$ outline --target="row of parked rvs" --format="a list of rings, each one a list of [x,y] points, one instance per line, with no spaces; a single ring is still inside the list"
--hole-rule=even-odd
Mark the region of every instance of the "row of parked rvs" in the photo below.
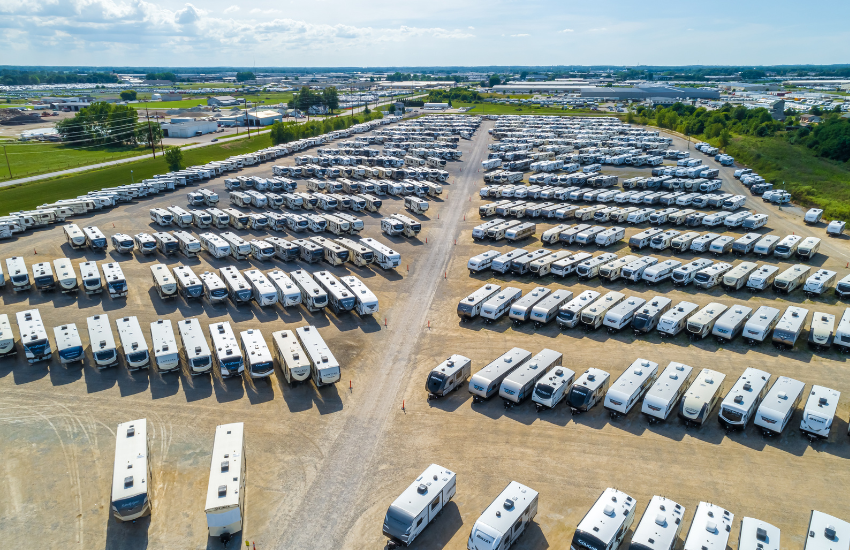
[[[0,266],[0,287],[6,287],[6,275],[8,275],[9,285],[14,293],[21,292],[34,288],[44,292],[58,289],[64,293],[77,292],[80,288],[88,294],[101,293],[105,288],[112,299],[127,297],[128,288],[126,279],[118,262],[106,262],[101,264],[99,271],[97,262],[87,261],[79,263],[76,270],[68,257],[33,264],[31,275],[23,257],[12,257],[5,260],[5,274],[2,266]]]

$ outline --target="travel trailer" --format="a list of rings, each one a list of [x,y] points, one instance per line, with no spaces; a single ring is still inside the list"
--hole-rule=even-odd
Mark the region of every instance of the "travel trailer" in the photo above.
[[[705,502],[699,502],[682,550],[726,550],[734,517],[730,512],[716,505]]]
[[[578,278],[583,280],[587,280],[597,277],[602,266],[617,259],[617,255],[613,253],[602,253],[577,264],[575,268],[575,272]]]
[[[670,308],[672,303],[671,299],[661,296],[655,296],[635,313],[631,325],[635,335],[645,334],[650,332],[654,328],[655,328],[662,317]]]
[[[534,402],[538,412],[544,409],[552,409],[567,396],[572,386],[576,374],[571,369],[561,366],[555,366],[537,381],[532,396],[532,401]]]
[[[771,375],[764,371],[751,367],[746,369],[733,386],[721,403],[718,418],[720,423],[726,430],[743,429],[755,415],[757,409],[766,394]]]
[[[794,306],[789,306],[784,313],[777,324],[773,332],[772,342],[774,346],[781,350],[792,350],[802,330],[809,312],[807,309]]]
[[[610,309],[605,315],[603,321],[603,325],[606,326],[609,333],[614,333],[629,325],[633,319],[636,312],[647,302],[642,298],[633,296],[626,299]]]
[[[732,253],[739,256],[747,254],[753,251],[757,241],[761,238],[761,235],[757,233],[748,233],[733,242],[732,247]]]
[[[632,536],[629,548],[633,550],[672,550],[678,542],[679,535],[683,527],[683,520],[685,508],[672,500],[659,496],[653,496],[646,508],[640,521]]]
[[[485,323],[489,323],[497,320],[510,310],[512,304],[518,300],[522,294],[522,290],[514,287],[507,287],[483,303],[480,314]]]
[[[503,399],[506,408],[519,404],[533,393],[537,381],[544,377],[551,369],[561,364],[563,357],[562,353],[549,349],[544,349],[519,367],[515,369],[504,378],[499,387],[499,396]]]
[[[238,376],[244,371],[244,366],[243,357],[229,321],[210,324],[208,328],[214,356],[214,364],[219,370],[220,375],[224,378]]]
[[[474,524],[467,543],[468,550],[500,550],[508,548],[520,537],[537,514],[538,508],[538,492],[515,481],[511,481],[508,485],[484,511]]]
[[[758,266],[755,262],[742,262],[725,273],[722,279],[722,285],[728,290],[739,290],[747,283],[751,275],[755,272]]]
[[[455,494],[457,486],[457,474],[433,463],[390,505],[385,516],[382,531],[391,541],[399,545],[409,546],[424,529],[440,515],[444,508]]]
[[[223,541],[229,541],[232,536],[242,530],[245,503],[246,469],[246,461],[244,439],[244,423],[217,425],[212,452],[209,481],[204,511],[206,515],[209,537],[217,537]]]
[[[68,224],[63,227],[63,231],[67,242],[72,249],[80,249],[86,247],[86,237],[77,224]]]
[[[569,302],[560,307],[557,318],[557,323],[561,329],[575,327],[579,322],[580,316],[583,310],[589,306],[600,296],[599,292],[592,290],[585,290],[580,294]]]
[[[177,283],[167,266],[158,263],[150,266],[154,287],[161,299],[173,298],[177,297]]]
[[[776,257],[786,259],[795,254],[799,245],[803,239],[801,236],[793,235],[789,235],[778,242],[773,252]]]
[[[840,392],[823,386],[813,385],[809,393],[804,407],[802,420],[800,426],[801,433],[813,441],[819,439],[824,440],[828,439],[840,397]]]
[[[151,513],[151,501],[154,483],[151,475],[152,467],[150,460],[150,443],[147,432],[147,422],[145,418],[118,424],[116,431],[116,439],[110,507],[114,517],[121,522],[132,521]]]
[[[688,321],[698,308],[696,304],[686,301],[682,301],[675,306],[670,310],[662,315],[657,324],[659,335],[662,339],[666,336],[674,337],[680,332],[685,329]]]
[[[830,348],[833,342],[833,336],[835,325],[835,316],[831,314],[816,311],[814,312],[809,333],[808,343],[811,348],[819,350],[825,350]]]
[[[639,358],[632,363],[621,375],[617,380],[612,383],[606,394],[603,405],[611,417],[615,419],[628,413],[654,383],[658,375],[658,363]]]
[[[747,289],[754,293],[759,291],[764,290],[772,285],[775,279],[779,269],[777,266],[769,265],[763,265],[748,276],[746,285]]]
[[[115,262],[101,264],[106,287],[109,294],[109,296],[114,299],[128,296],[128,286],[122,270],[119,263]]]
[[[661,374],[647,392],[642,405],[641,411],[647,418],[650,424],[666,420],[679,401],[693,377],[693,368],[678,362],[671,362]]]
[[[775,277],[773,284],[775,290],[788,294],[796,288],[803,285],[812,268],[803,264],[796,264]],[[822,277],[825,281],[829,279],[828,275],[831,274],[833,279],[835,273],[827,270],[821,270],[814,275]],[[822,276],[817,274],[822,272]],[[816,283],[821,281],[813,281]]]
[[[179,370],[180,366],[179,348],[177,346],[176,341],[172,327],[171,321],[167,319],[160,319],[150,323],[154,362],[161,373],[170,372]]]
[[[458,304],[457,312],[462,321],[478,316],[484,303],[497,295],[501,290],[501,286],[493,284],[487,284],[482,287],[465,298]]]
[[[729,342],[739,333],[743,331],[745,324],[749,319],[752,313],[752,308],[738,304],[731,307],[717,320],[712,330],[712,334],[718,342]]]
[[[311,370],[311,365],[305,352],[299,343],[294,332],[290,330],[280,330],[272,333],[272,340],[274,352],[278,359],[279,364],[285,380],[292,386],[297,383],[302,382],[310,378]]]
[[[697,259],[676,269],[672,272],[671,277],[674,286],[685,286],[694,281],[696,274],[715,263],[711,260],[707,259]]]
[[[701,235],[697,232],[686,232],[670,240],[670,246],[675,253],[687,252],[694,240]]]
[[[309,311],[314,312],[324,309],[328,304],[328,295],[316,282],[309,272],[300,269],[290,272],[290,278],[299,290],[301,295],[301,302]]]
[[[806,279],[803,290],[807,297],[811,298],[817,296],[827,293],[835,284],[837,273],[833,271],[822,269],[820,269]]]
[[[713,302],[703,308],[689,319],[686,327],[689,333],[690,340],[701,339],[710,334],[717,320],[727,310],[727,306]]]
[[[753,249],[753,252],[758,255],[766,256],[774,253],[774,251],[779,243],[780,239],[777,235],[767,234],[757,241]]]
[[[83,364],[85,357],[84,348],[77,328],[75,324],[68,324],[54,327],[54,335],[57,347],[57,353],[61,364],[68,364],[76,362]],[[11,342],[11,347],[14,348],[14,337],[8,322],[8,316],[4,314],[0,316],[0,356],[4,357],[10,355],[7,343]]]
[[[621,271],[621,274],[626,283],[635,282],[639,282],[642,278],[646,270],[658,263],[658,258],[651,256],[644,256],[623,267]]]
[[[152,236],[146,233],[137,233],[133,238],[137,250],[143,255],[147,255],[155,253],[157,250],[157,240]]]
[[[198,319],[194,318],[181,319],[177,322],[178,330],[184,354],[184,359],[190,374],[194,376],[210,372],[212,368],[212,354]]]
[[[486,366],[471,377],[469,384],[469,391],[473,396],[473,404],[488,399],[498,392],[502,383],[509,374],[526,363],[531,357],[531,353],[520,348],[513,348]]]
[[[787,425],[796,410],[805,387],[804,383],[782,375],[777,379],[760,404],[754,418],[754,425],[761,429],[762,435],[766,437],[781,434]]]
[[[130,316],[117,319],[116,324],[125,364],[130,371],[148,367],[150,362],[149,348],[143,332],[136,316]]]
[[[602,401],[609,386],[610,380],[610,374],[600,369],[594,368],[588,369],[578,378],[570,389],[567,402],[573,415],[588,411],[598,403]]]
[[[204,294],[211,304],[223,301],[228,298],[228,289],[227,287],[218,275],[212,272],[204,272],[199,277],[202,283],[204,290]]]
[[[258,306],[263,307],[274,306],[278,301],[278,294],[277,290],[262,271],[255,269],[244,270],[242,275],[247,281],[251,291],[251,295],[254,301]]]
[[[584,309],[581,314],[580,319],[585,330],[594,330],[601,326],[608,312],[614,307],[623,301],[625,297],[622,293],[611,291],[599,298],[590,306]]]
[[[334,384],[341,379],[341,369],[340,365],[317,330],[315,326],[305,326],[296,328],[296,336],[305,351],[310,362],[313,381],[317,388],[326,385]]]
[[[101,369],[116,366],[118,363],[118,357],[113,334],[107,314],[101,314],[87,318],[87,324],[89,339],[91,346],[92,354],[96,368]],[[24,334],[24,329],[21,327],[22,339]]]
[[[446,396],[451,392],[460,389],[471,374],[471,369],[472,363],[470,359],[461,355],[454,354],[430,371],[426,380],[426,390],[428,393],[428,399],[435,399]]]
[[[598,273],[600,277],[612,281],[618,279],[621,275],[624,267],[639,259],[639,256],[627,255],[604,264],[599,267]]]
[[[606,488],[581,521],[576,528],[570,547],[575,550],[584,549],[591,550],[618,550],[630,529],[635,517],[637,502],[631,497],[617,489]]]
[[[778,309],[767,306],[760,306],[745,324],[742,333],[745,340],[750,346],[763,342],[774,328],[778,322],[781,313]]]
[[[703,289],[708,289],[712,288],[721,282],[724,275],[732,269],[732,265],[727,263],[719,262],[703,269],[697,272],[694,277],[694,285]]]
[[[802,240],[797,247],[796,254],[799,259],[812,259],[818,252],[821,243],[821,239],[814,237],[809,237]]]

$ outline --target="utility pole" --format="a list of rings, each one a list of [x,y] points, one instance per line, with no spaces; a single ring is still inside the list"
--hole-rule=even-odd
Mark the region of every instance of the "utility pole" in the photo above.
[[[248,116],[249,115],[248,111],[247,102],[247,98],[243,98],[245,103],[245,108],[246,114],[245,112],[246,124],[246,129],[248,133],[248,137],[250,138],[250,130],[249,121],[250,123]],[[238,120],[237,122],[237,127],[238,125]]]
[[[152,133],[152,129],[149,117],[148,109],[146,105],[146,116],[148,124],[149,136],[149,140],[151,145],[153,157],[154,160],[155,158],[155,146]]]
[[[7,152],[6,151],[6,147],[7,146],[3,145],[4,153],[7,163],[7,167],[9,171],[10,177],[11,178],[13,177],[9,161]]]

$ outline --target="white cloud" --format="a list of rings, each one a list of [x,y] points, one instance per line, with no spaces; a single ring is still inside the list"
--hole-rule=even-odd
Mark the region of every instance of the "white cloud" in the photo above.
[[[601,28],[595,28],[589,29],[588,33],[589,32],[603,32],[607,30],[607,28],[603,27],[599,27]]]
[[[263,9],[255,8],[250,11],[250,14],[269,15],[274,15],[284,13],[280,10],[276,9]]]
[[[471,26],[469,26],[468,29],[471,30],[475,30],[475,27]]]
[[[240,11],[240,7],[235,5],[231,5],[231,6],[225,9],[224,12],[226,14],[235,13],[239,11]]]
[[[175,21],[181,25],[187,25],[195,23],[201,20],[206,13],[205,11],[200,9],[189,3],[187,3],[183,9],[176,12],[175,15]]]
[[[512,37],[526,37],[530,36],[529,34],[521,33],[519,34],[515,34],[509,35]]]
[[[562,30],[558,32],[562,33],[570,33],[574,32],[574,30],[569,28],[565,29]]]

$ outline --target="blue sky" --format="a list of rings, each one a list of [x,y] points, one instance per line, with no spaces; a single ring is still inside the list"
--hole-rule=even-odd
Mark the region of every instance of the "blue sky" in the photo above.
[[[383,0],[365,2],[354,0],[255,0],[247,4],[237,0],[185,1],[153,0],[0,0],[0,64],[172,66],[315,66],[554,65],[558,64],[667,65],[703,64],[740,65],[850,63],[850,1],[828,0],[809,6],[791,1],[639,2],[590,2],[534,0],[435,0],[413,3]]]

